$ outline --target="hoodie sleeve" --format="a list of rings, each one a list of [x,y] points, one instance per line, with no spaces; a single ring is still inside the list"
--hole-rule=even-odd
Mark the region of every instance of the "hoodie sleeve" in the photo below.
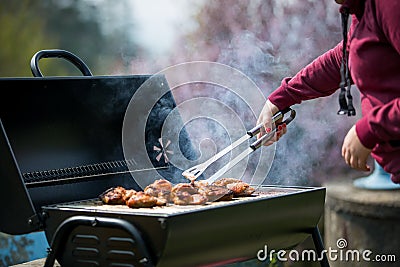
[[[303,100],[307,100],[330,95],[334,93],[338,89],[340,81],[340,67],[342,56],[342,42],[335,47],[320,56],[298,72],[294,77],[283,79],[281,85],[267,98],[280,109],[286,108],[292,105],[301,103]]]
[[[340,75],[340,67],[342,60],[342,52],[343,42],[339,42],[335,47],[324,53],[298,72],[294,77],[284,78],[280,86],[267,98],[280,109],[288,108],[292,105],[301,103],[302,101],[330,95],[334,93],[339,87],[341,78]],[[353,14],[352,21],[348,34],[348,38],[350,38],[358,23],[358,20]]]
[[[364,146],[371,149],[378,143],[383,142],[397,141],[400,140],[400,98],[397,98],[384,105],[375,107],[367,114],[356,123],[356,129],[357,135]]]

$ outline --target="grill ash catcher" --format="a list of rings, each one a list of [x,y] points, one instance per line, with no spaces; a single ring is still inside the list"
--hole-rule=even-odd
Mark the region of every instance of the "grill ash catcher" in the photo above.
[[[261,186],[257,190],[255,196],[197,206],[170,206],[154,208],[132,209],[126,206],[102,205],[97,196],[107,189],[118,185],[137,190],[141,189],[134,179],[136,173],[153,175],[157,174],[163,177],[181,175],[182,171],[163,161],[155,160],[153,149],[161,134],[162,120],[176,106],[165,76],[159,75],[159,90],[165,92],[163,101],[154,106],[154,112],[161,119],[158,124],[146,124],[146,148],[137,152],[137,157],[154,158],[151,168],[139,165],[137,160],[124,158],[121,137],[121,131],[125,112],[130,100],[138,89],[150,76],[143,75],[123,76],[91,76],[91,72],[79,58],[65,50],[46,50],[38,52],[32,59],[31,66],[34,78],[0,78],[0,200],[3,204],[0,209],[0,231],[13,235],[44,231],[50,246],[45,266],[53,266],[56,259],[63,266],[214,266],[256,258],[258,251],[267,245],[269,249],[291,249],[312,235],[317,255],[325,255],[323,244],[317,225],[324,209],[325,189],[317,187]],[[40,58],[57,57],[66,59],[78,67],[85,76],[79,77],[42,77],[38,64]],[[183,133],[180,142],[190,143],[189,137]],[[322,266],[329,266],[324,256],[320,262]],[[184,146],[189,147],[186,156],[191,156],[190,146]]]

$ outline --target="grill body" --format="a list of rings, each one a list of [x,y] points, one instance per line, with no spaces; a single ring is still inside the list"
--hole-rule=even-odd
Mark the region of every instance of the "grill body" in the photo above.
[[[158,266],[198,266],[241,261],[256,257],[257,252],[266,245],[270,248],[279,249],[289,248],[298,244],[311,234],[322,214],[326,189],[320,188],[292,187],[273,187],[265,186],[258,189],[258,192],[281,192],[277,195],[252,197],[225,202],[217,202],[210,205],[189,207],[185,206],[175,206],[156,209],[131,209],[127,207],[106,207],[92,202],[68,203],[62,205],[48,206],[44,208],[47,220],[46,234],[49,240],[53,239],[59,225],[70,218],[78,216],[89,216],[94,222],[96,218],[118,218],[130,224],[140,232],[149,256],[149,261]],[[140,253],[141,249],[136,247],[139,242],[128,232],[120,229],[99,227],[95,225],[79,225],[68,233],[65,244],[58,249],[59,253],[57,257],[61,263],[67,266],[79,266],[80,262],[98,264],[102,266],[108,266],[114,264],[127,264],[123,266],[148,266],[147,257]]]

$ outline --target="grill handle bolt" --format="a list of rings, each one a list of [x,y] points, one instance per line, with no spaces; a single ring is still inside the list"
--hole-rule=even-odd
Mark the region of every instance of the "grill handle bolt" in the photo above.
[[[147,258],[143,258],[138,261],[143,264],[144,264],[148,263],[148,259]]]
[[[157,220],[161,223],[160,224],[161,229],[165,230],[167,228],[167,224],[165,219],[164,218],[160,218]]]
[[[42,212],[42,214],[41,214],[43,219],[48,218],[48,213],[46,212]]]
[[[92,226],[94,227],[98,224],[98,220],[96,219],[95,218],[92,222]]]

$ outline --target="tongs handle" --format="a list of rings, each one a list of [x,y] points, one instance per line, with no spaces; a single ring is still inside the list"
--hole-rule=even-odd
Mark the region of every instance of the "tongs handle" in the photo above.
[[[238,140],[218,153],[208,160],[205,164],[209,165],[217,160],[247,140],[253,137],[259,133],[264,124],[262,123],[250,130],[246,132],[248,136],[245,138],[243,137]],[[287,112],[291,111],[295,112],[290,108],[287,108],[274,114],[272,118],[272,121],[275,125],[278,120],[282,119]]]
[[[291,108],[287,108],[283,110],[281,110],[279,111],[272,116],[272,123],[276,124],[277,121],[283,118],[283,116],[288,112],[293,110]],[[246,132],[248,133],[247,134],[251,136],[249,137],[252,137],[258,134],[258,132],[259,134],[261,129],[264,125],[265,124],[261,123],[259,124],[250,130]]]
[[[258,149],[275,135],[277,127],[278,126],[285,123],[287,125],[295,118],[296,114],[295,110],[291,109],[292,108],[287,108],[287,109],[277,112],[272,118],[273,123],[275,123],[279,120],[283,118],[286,113],[290,112],[290,116],[280,123],[270,132],[264,135],[260,138],[251,144],[250,147],[254,150]],[[252,132],[253,136],[254,134],[258,134],[260,131],[261,127],[263,127],[263,123],[255,127],[248,132]]]

